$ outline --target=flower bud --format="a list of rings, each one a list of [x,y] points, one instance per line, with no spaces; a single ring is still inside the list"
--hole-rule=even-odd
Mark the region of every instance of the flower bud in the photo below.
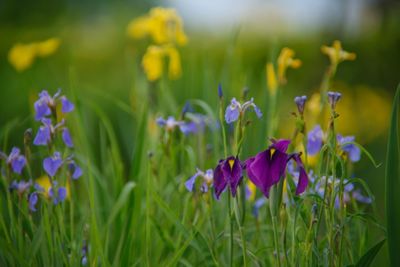
[[[294,100],[296,104],[300,115],[303,115],[304,111],[305,101],[306,103],[307,98],[308,97],[304,95],[302,96],[298,96],[294,98]]]

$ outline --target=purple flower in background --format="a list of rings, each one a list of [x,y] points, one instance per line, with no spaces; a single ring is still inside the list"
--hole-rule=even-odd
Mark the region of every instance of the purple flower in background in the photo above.
[[[252,211],[253,216],[258,219],[259,213],[260,208],[266,204],[266,199],[262,197],[262,198],[257,199],[254,204]]]
[[[74,109],[74,104],[68,100],[65,96],[60,97],[62,106],[61,111],[64,113],[68,113],[73,111]]]
[[[62,134],[62,138],[64,142],[67,147],[71,148],[73,147],[73,143],[68,128],[63,128]]]
[[[220,99],[223,97],[222,85],[220,83],[218,86],[218,95]]]
[[[237,187],[242,179],[242,171],[243,169],[241,163],[237,157],[231,156],[226,159],[220,160],[219,163],[215,169],[213,174],[214,180],[213,186],[214,186],[216,198],[219,199],[220,195],[225,189],[228,185],[230,187],[233,198],[236,196]]]
[[[163,127],[168,131],[172,131],[176,129],[177,128],[179,128],[181,132],[185,135],[194,134],[203,131],[206,125],[210,124],[210,123],[207,117],[201,114],[197,114],[189,113],[185,112],[186,117],[188,117],[190,121],[177,120],[172,116],[170,116],[166,119],[159,117],[156,121],[159,126]]]
[[[225,115],[225,121],[229,124],[237,120],[238,120],[240,114],[245,112],[248,108],[252,107],[254,110],[258,118],[262,118],[262,113],[260,109],[254,104],[254,100],[252,97],[250,101],[246,101],[246,102],[242,104],[235,99],[237,98],[232,98],[230,105],[226,108]]]
[[[355,138],[354,136],[350,136],[342,137],[341,135],[337,135],[337,139],[340,146],[341,146],[342,150],[348,154],[350,161],[355,162],[359,161],[361,157],[361,153],[360,149],[357,145],[353,144],[347,144],[345,143],[354,142]]]
[[[275,184],[279,182],[280,178],[285,175],[285,171],[288,158],[286,151],[291,140],[280,139],[273,143],[269,148],[264,151],[259,153],[254,157],[247,159],[245,163],[248,176],[251,182],[263,193],[265,197],[269,198],[269,191],[271,187]]]
[[[307,152],[309,155],[313,155],[317,154],[320,150],[322,146],[323,140],[323,132],[320,126],[321,125],[315,125],[313,129],[307,134]]]
[[[66,199],[67,193],[66,188],[64,187],[58,187],[57,189],[56,183],[54,183],[52,188],[51,186],[48,192],[49,195],[53,200],[54,205],[58,205],[57,204],[62,202]],[[56,191],[53,190],[56,189]]]
[[[68,164],[68,168],[71,174],[72,178],[76,180],[77,179],[82,176],[83,173],[82,172],[81,168],[76,164],[74,160],[73,160]]]
[[[0,157],[6,160],[7,164],[11,167],[14,173],[21,174],[22,170],[26,164],[26,157],[20,154],[20,149],[16,147],[13,147],[9,155],[8,156],[5,154],[1,152]]]
[[[303,116],[305,103],[307,99],[307,96],[304,95],[302,96],[298,96],[294,98],[294,100],[298,108],[299,114]]]
[[[53,156],[49,157],[44,159],[43,163],[43,167],[46,172],[50,177],[54,177],[58,170],[62,165],[63,164],[63,160],[61,158],[61,154],[58,152],[54,152]]]
[[[23,180],[22,180],[18,182],[15,179],[11,184],[9,188],[11,190],[15,190],[19,193],[17,194],[22,194],[30,188],[32,184],[32,181],[30,180],[27,182]]]
[[[36,192],[34,192],[30,194],[28,200],[28,204],[29,208],[32,212],[36,212],[36,207],[35,207],[38,201],[38,196]]]
[[[195,183],[197,178],[200,177],[203,179],[203,182],[200,188],[201,192],[205,192],[204,193],[208,192],[209,185],[213,182],[213,170],[211,169],[209,169],[204,172],[202,170],[198,169],[197,169],[196,173],[192,176],[185,182],[185,186],[189,192],[193,192],[193,191],[195,188]]]
[[[327,93],[328,97],[328,101],[330,105],[332,110],[336,110],[335,109],[337,103],[340,99],[342,95],[342,94],[338,92],[334,92],[330,91]]]
[[[183,121],[179,121],[174,118],[173,116],[169,116],[166,120],[161,117],[157,118],[156,122],[159,126],[163,127],[167,130],[169,131],[173,131],[176,127],[178,127],[183,123],[184,123]]]

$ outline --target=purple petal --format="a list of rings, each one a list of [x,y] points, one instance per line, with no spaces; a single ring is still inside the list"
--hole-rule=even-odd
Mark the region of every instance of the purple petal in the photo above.
[[[260,109],[255,105],[253,105],[254,110],[258,118],[261,118],[263,114],[262,113]]]
[[[11,165],[14,172],[18,174],[21,174],[22,170],[24,167],[26,163],[26,160],[24,156],[20,155],[11,162]]]
[[[181,123],[179,127],[182,133],[186,135],[191,134],[189,133],[194,133],[198,132],[198,128],[196,124],[197,123],[192,122],[188,122],[186,123]]]
[[[297,186],[296,191],[296,195],[302,194],[304,192],[308,185],[308,176],[306,172],[303,164],[300,157],[300,154],[295,154],[293,157],[295,161],[299,168],[299,177]]]
[[[57,191],[58,191],[58,198],[59,202],[63,202],[66,198],[67,192],[65,187],[59,187]]]
[[[29,195],[28,204],[29,202],[29,208],[32,212],[36,212],[36,207],[35,207],[38,201],[38,196],[36,192],[33,192],[33,193]]]
[[[74,110],[74,104],[68,100],[65,96],[62,96],[61,99],[62,107],[61,111],[64,113],[68,113]]]
[[[191,177],[185,182],[185,186],[189,192],[193,192],[194,187],[196,179],[199,175],[199,172],[198,172]]]
[[[217,166],[214,171],[213,178],[214,176],[214,181],[215,195],[218,200],[220,196],[220,195],[225,189],[227,185],[227,181],[224,176],[222,170],[222,165],[224,161],[222,159]]]
[[[232,99],[231,104],[226,108],[225,115],[225,121],[229,124],[235,121],[239,118],[240,113],[240,109],[237,103],[236,104],[236,99]]]
[[[51,114],[51,110],[46,102],[41,99],[39,99],[34,103],[35,115],[35,120],[38,121],[39,121],[46,116],[52,115]]]
[[[41,145],[47,145],[51,140],[51,131],[49,127],[47,126],[41,126],[38,131],[33,143],[33,144],[38,146]]]
[[[58,152],[55,152],[53,156],[51,157],[45,158],[43,162],[43,167],[49,176],[54,177],[58,170],[62,165],[63,162]]]
[[[73,147],[73,143],[68,128],[64,128],[62,132],[62,138],[64,142],[67,147],[71,148]]]
[[[322,146],[323,132],[320,126],[321,125],[317,125],[308,133],[307,138],[307,152],[309,155],[313,155],[317,154],[320,150]]]

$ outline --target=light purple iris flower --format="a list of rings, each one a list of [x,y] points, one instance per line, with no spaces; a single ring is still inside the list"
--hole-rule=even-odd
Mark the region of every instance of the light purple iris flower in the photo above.
[[[45,90],[44,90],[39,93],[39,98],[34,104],[35,113],[35,118],[38,122],[39,121],[48,116],[50,116],[55,109],[57,104],[57,101],[60,97],[62,107],[61,110],[63,113],[67,113],[72,111],[74,109],[74,105],[64,96],[59,97],[61,93],[61,89],[59,89],[55,95],[53,97],[49,95],[49,93]]]
[[[307,152],[309,155],[313,155],[317,154],[320,150],[322,146],[323,142],[323,138],[324,134],[320,126],[321,125],[315,125],[313,129],[307,133]]]
[[[7,156],[5,153],[1,152],[0,153],[0,158],[5,159],[8,165],[10,166],[14,173],[21,174],[22,170],[26,164],[26,160],[25,156],[20,154],[20,149],[16,147],[13,147],[9,155]]]
[[[242,104],[234,98],[232,98],[230,105],[226,108],[225,115],[225,121],[229,124],[238,120],[240,114],[245,112],[248,108],[252,107],[256,114],[258,118],[262,118],[262,113],[260,109],[254,104],[254,100],[252,97],[250,101],[246,101],[246,102]]]
[[[73,146],[72,138],[71,138],[69,130],[64,126],[65,124],[65,120],[63,120],[54,126],[53,127],[51,119],[46,118],[42,118],[42,125],[39,129],[33,142],[33,144],[38,146],[42,145],[44,146],[49,145],[52,141],[52,139],[56,133],[56,131],[61,130],[62,132],[62,139],[66,146],[72,148]]]
[[[164,128],[168,131],[172,131],[176,129],[177,128],[179,128],[181,132],[185,135],[194,134],[199,132],[204,131],[205,126],[209,124],[208,118],[205,116],[201,114],[194,114],[190,113],[190,117],[188,113],[185,117],[189,117],[190,121],[177,120],[172,116],[170,116],[166,119],[165,119],[161,117],[157,118],[156,123],[160,126]]]
[[[237,188],[242,179],[243,175],[243,169],[241,163],[237,157],[231,156],[227,158],[219,161],[219,163],[215,169],[213,174],[214,180],[213,186],[215,190],[215,195],[218,200],[220,195],[226,188],[228,186],[230,187],[233,198],[236,196]]]
[[[26,191],[32,186],[32,182],[31,180],[27,181],[22,180],[17,182],[15,179],[11,184],[9,188],[11,189],[9,190],[15,190],[19,193],[17,194],[22,194]]]
[[[197,169],[196,173],[192,176],[185,182],[185,186],[189,192],[193,192],[193,191],[195,188],[195,183],[198,177],[201,177],[203,180],[202,184],[200,188],[201,192],[205,193],[208,192],[209,185],[213,182],[213,170],[211,169],[209,169],[204,172],[202,170],[198,169]]]
[[[355,138],[354,136],[350,136],[342,137],[341,135],[337,135],[337,139],[340,146],[341,146],[342,150],[348,154],[350,161],[355,162],[359,161],[361,157],[361,153],[360,149],[357,145],[353,144],[347,144],[345,143],[354,142]]]
[[[63,164],[63,161],[59,152],[54,152],[53,156],[45,158],[43,162],[43,167],[46,172],[50,177],[54,177],[59,169]]]

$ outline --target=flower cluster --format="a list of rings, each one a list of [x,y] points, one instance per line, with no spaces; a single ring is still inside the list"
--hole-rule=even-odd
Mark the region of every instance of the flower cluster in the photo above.
[[[187,37],[183,30],[183,24],[182,20],[177,13],[175,9],[158,7],[150,10],[149,14],[138,18],[130,22],[127,29],[128,36],[129,36],[135,39],[140,39],[149,36],[151,37],[154,44],[149,46],[142,60],[142,65],[149,81],[155,81],[161,78],[163,73],[164,58],[168,57],[169,66],[168,67],[168,75],[170,79],[176,79],[180,77],[182,72],[180,56],[176,46],[184,46],[187,42]]]
[[[11,65],[19,72],[21,72],[29,68],[33,63],[37,57],[46,57],[51,55],[55,53],[60,45],[60,40],[57,38],[51,38],[44,41],[39,42],[35,42],[27,44],[18,43],[13,46],[10,50],[8,54],[8,59]]]

